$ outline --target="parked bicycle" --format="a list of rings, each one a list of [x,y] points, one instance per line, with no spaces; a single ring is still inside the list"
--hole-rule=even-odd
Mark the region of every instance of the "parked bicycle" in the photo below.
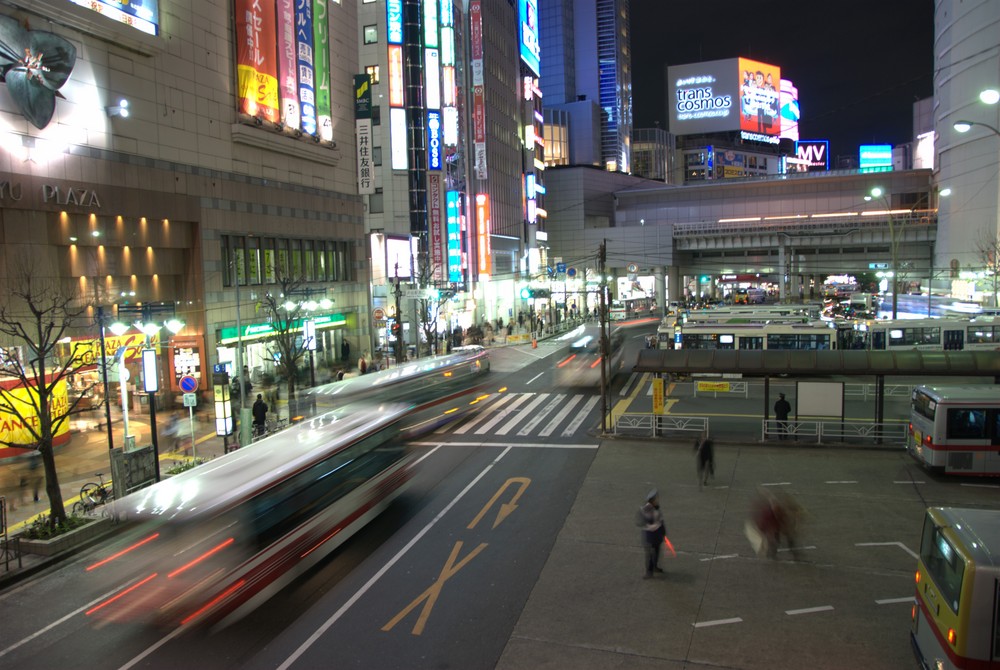
[[[75,515],[83,515],[92,513],[98,506],[103,505],[114,499],[113,491],[110,487],[110,483],[103,480],[103,473],[95,473],[100,482],[88,482],[81,487],[80,494],[80,500],[73,505],[72,512]]]

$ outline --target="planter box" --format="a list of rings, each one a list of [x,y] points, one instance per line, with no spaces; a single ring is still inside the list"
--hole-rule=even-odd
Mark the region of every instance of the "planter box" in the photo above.
[[[67,550],[74,549],[86,543],[103,534],[109,530],[111,519],[107,518],[98,518],[83,526],[66,533],[59,535],[47,540],[39,540],[20,538],[21,552],[44,556],[53,556]]]

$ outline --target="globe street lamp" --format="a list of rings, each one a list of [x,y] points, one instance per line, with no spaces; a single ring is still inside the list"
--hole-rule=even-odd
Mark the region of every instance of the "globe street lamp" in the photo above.
[[[960,120],[953,123],[953,128],[960,133],[966,133],[970,131],[973,126],[979,126],[988,129],[991,133],[1000,137],[1000,130],[988,124],[981,122],[976,122],[964,120]]]
[[[865,200],[869,201],[875,198],[881,199],[886,207],[886,213],[889,227],[892,277],[891,287],[892,295],[892,306],[891,317],[893,320],[897,319],[898,307],[898,246],[891,206],[882,188],[876,186],[870,190],[870,196],[865,196]]]

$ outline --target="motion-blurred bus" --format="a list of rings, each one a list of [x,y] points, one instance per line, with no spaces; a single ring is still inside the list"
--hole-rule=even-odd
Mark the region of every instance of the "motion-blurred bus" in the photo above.
[[[908,429],[907,450],[921,465],[948,473],[986,475],[1000,474],[1000,385],[981,384],[960,386],[924,385],[915,387],[911,394],[911,408]]]

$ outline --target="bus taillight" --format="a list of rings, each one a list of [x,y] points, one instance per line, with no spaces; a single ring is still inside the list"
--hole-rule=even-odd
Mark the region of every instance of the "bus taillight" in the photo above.
[[[931,434],[930,436],[929,434],[924,436],[923,441],[925,445],[930,446],[931,444]]]
[[[908,424],[908,431],[909,435],[913,435],[914,431],[912,422]]]
[[[921,582],[921,577],[920,572],[918,569],[915,573],[915,582],[919,584],[920,580]]]
[[[947,635],[948,642],[953,646],[956,644],[956,639],[957,637],[954,629],[949,627]]]

